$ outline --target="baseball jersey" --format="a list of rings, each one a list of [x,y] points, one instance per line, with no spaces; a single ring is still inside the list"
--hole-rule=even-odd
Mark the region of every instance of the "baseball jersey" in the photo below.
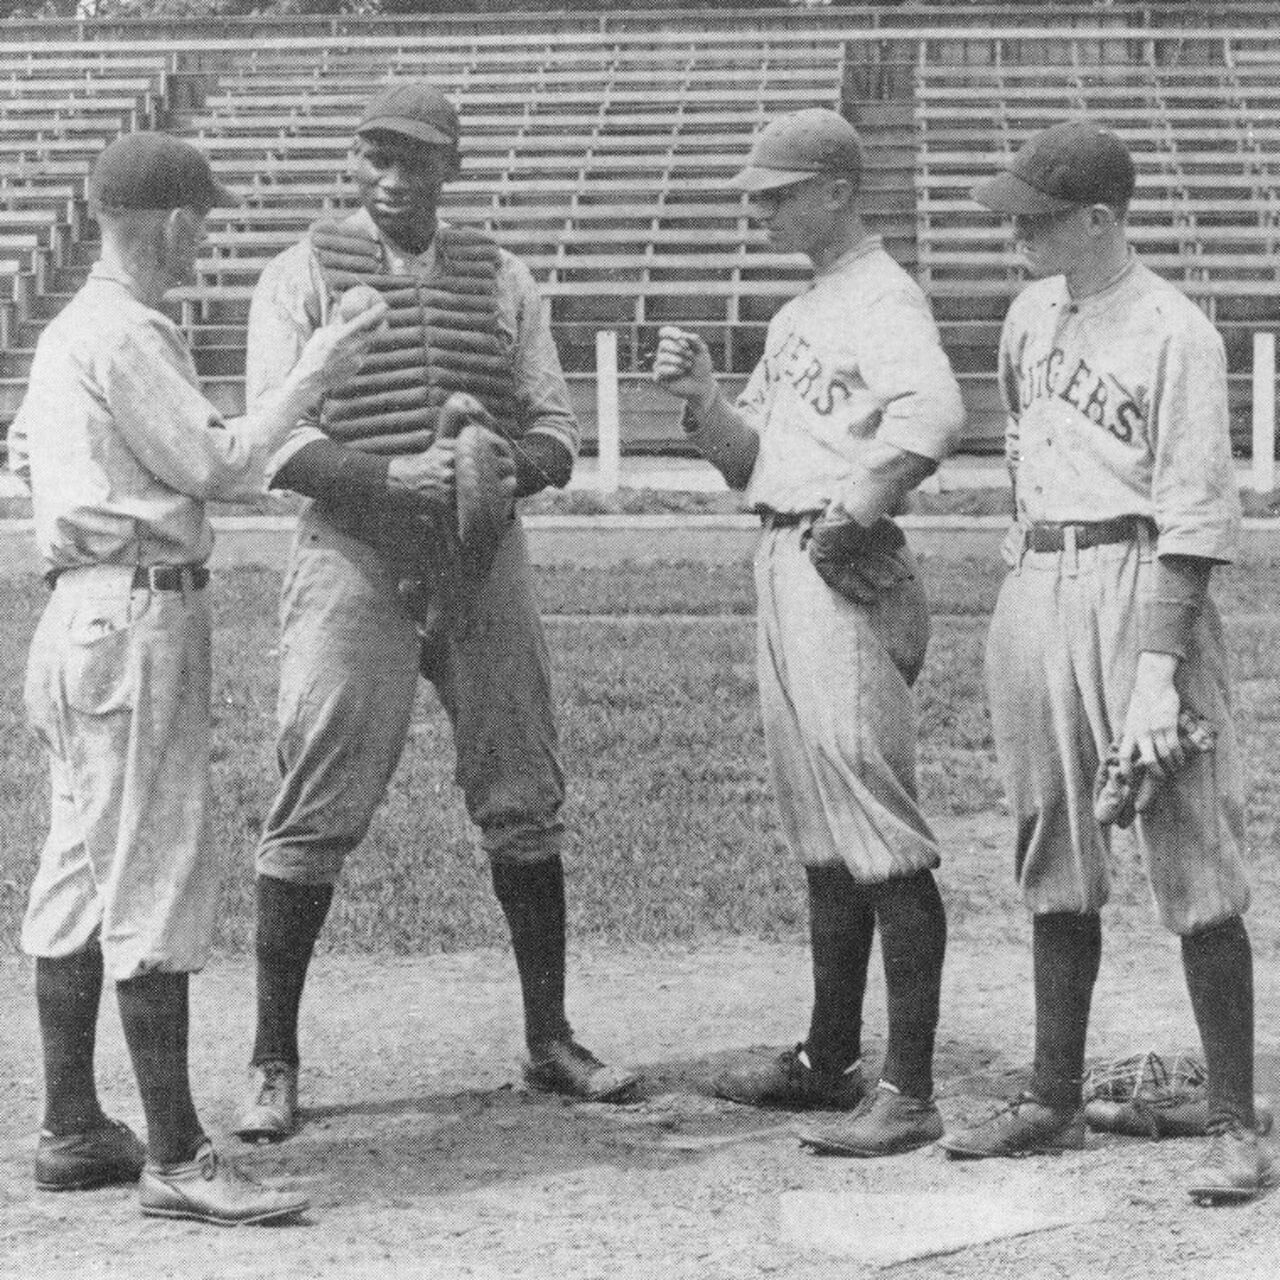
[[[741,416],[760,434],[760,448],[746,494],[749,506],[787,512],[820,510],[858,483],[876,441],[940,461],[953,447],[964,420],[963,403],[926,300],[918,285],[886,252],[879,237],[870,236],[819,274],[806,292],[784,304],[768,326],[765,351],[736,404]]]
[[[260,279],[251,305],[246,372],[246,392],[249,405],[284,381],[313,330],[327,322],[336,300],[331,296],[309,242],[303,241],[284,251],[267,266]],[[547,308],[526,265],[503,249],[498,270],[498,324],[511,342],[522,423],[528,433],[549,435],[576,457],[580,441],[580,432],[551,333]],[[429,277],[435,262],[434,244],[415,258],[406,258],[387,245],[390,271]],[[315,419],[300,424],[282,446],[272,463],[273,472],[306,443],[324,438]],[[376,236],[378,232],[369,213],[361,209],[346,222]]]
[[[67,568],[100,563],[144,564],[205,562],[214,542],[204,499],[242,497],[262,491],[271,441],[228,428],[200,390],[194,363],[181,331],[163,314],[145,305],[98,264],[83,287],[45,330],[37,344],[28,390],[9,433],[10,467],[32,488],[36,545],[47,568]]]
[[[1189,298],[1134,259],[1108,288],[1074,301],[1061,275],[1033,283],[1016,298],[1003,327],[999,360],[1000,385],[1008,414],[1007,450],[1015,478],[1017,511],[1020,521],[1079,522],[1126,516],[1149,516],[1158,530],[1157,552],[1229,561],[1235,553],[1241,514],[1229,436],[1225,355],[1220,335]]]

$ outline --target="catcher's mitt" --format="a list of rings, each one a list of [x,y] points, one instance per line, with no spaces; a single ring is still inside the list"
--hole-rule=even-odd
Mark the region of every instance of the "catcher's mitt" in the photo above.
[[[456,440],[455,465],[455,523],[442,522],[421,576],[402,580],[398,589],[423,641],[421,664],[424,674],[432,674],[439,660],[441,643],[447,634],[464,635],[470,624],[472,606],[477,589],[488,576],[514,511],[515,471],[510,444],[492,428],[492,418],[477,399],[462,393],[453,393],[441,408],[437,431],[438,438]]]
[[[1145,813],[1154,803],[1161,781],[1153,776],[1141,762],[1133,762],[1127,774],[1121,769],[1118,743],[1113,743],[1108,755],[1099,767],[1094,786],[1094,811],[1097,821],[1103,825],[1114,825],[1122,829],[1129,827],[1137,814]],[[1211,752],[1216,744],[1217,732],[1208,721],[1185,709],[1179,714],[1178,725],[1179,738],[1186,755]]]
[[[1155,1139],[1167,1137],[1201,1136],[1207,1133],[1209,1120],[1205,1067],[1198,1058],[1181,1053],[1166,1057],[1151,1051],[1141,1054],[1092,1064],[1085,1075],[1083,1093],[1086,1121],[1094,1130]],[[1272,1114],[1264,1099],[1256,1098],[1255,1105],[1259,1133],[1268,1133],[1272,1125]]]
[[[515,487],[515,469],[511,446],[492,426],[493,420],[480,402],[467,394],[453,393],[441,408],[438,430],[439,439],[456,439],[455,480],[457,530],[465,572],[476,584],[487,575],[512,517]]]
[[[851,601],[866,606],[874,605],[887,593],[914,575],[910,565],[900,554],[905,545],[905,538],[896,524],[885,517],[866,527],[852,518],[823,518],[813,524],[808,541],[808,554],[818,573],[829,587]]]

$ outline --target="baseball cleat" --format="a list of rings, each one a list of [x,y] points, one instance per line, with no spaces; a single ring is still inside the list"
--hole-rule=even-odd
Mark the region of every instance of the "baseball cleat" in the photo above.
[[[252,1143],[280,1142],[297,1131],[298,1123],[298,1067],[280,1061],[270,1061],[251,1066],[246,1104],[233,1133],[244,1141]]]
[[[1208,1206],[1250,1200],[1272,1183],[1272,1169],[1270,1159],[1259,1140],[1258,1134],[1239,1124],[1234,1124],[1213,1135],[1203,1160],[1193,1172],[1188,1185],[1188,1193],[1198,1205]]]
[[[931,1102],[904,1095],[892,1086],[881,1082],[852,1115],[833,1124],[804,1129],[798,1133],[799,1141],[816,1154],[865,1158],[898,1155],[932,1144],[943,1136],[943,1122],[937,1107]]]
[[[146,1165],[141,1176],[139,1198],[142,1213],[147,1216],[187,1219],[228,1226],[264,1223],[299,1215],[310,1206],[305,1196],[268,1188],[243,1175],[233,1164],[219,1158],[207,1140],[189,1163],[171,1166]]]
[[[940,1146],[955,1159],[1010,1158],[1059,1153],[1084,1148],[1086,1139],[1083,1110],[1077,1108],[1063,1109],[1046,1106],[1032,1094],[1026,1093],[1013,1100],[1005,1107],[986,1120],[942,1138]]]
[[[711,1088],[716,1096],[744,1105],[761,1108],[787,1110],[852,1110],[862,1104],[867,1092],[859,1061],[837,1071],[813,1066],[803,1045],[798,1045],[765,1062],[757,1062],[722,1073],[712,1081]]]
[[[523,1067],[523,1076],[527,1086],[535,1090],[555,1093],[585,1101],[598,1102],[622,1102],[637,1088],[640,1078],[637,1073],[602,1063],[587,1049],[572,1039],[547,1042]]]
[[[146,1148],[130,1128],[121,1122],[109,1120],[95,1129],[75,1134],[56,1136],[43,1131],[39,1136],[35,1159],[35,1181],[38,1189],[48,1191],[76,1191],[138,1181],[146,1160]]]

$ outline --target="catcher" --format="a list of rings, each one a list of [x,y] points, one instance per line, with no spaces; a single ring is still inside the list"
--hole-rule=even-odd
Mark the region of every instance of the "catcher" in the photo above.
[[[420,672],[431,681],[451,721],[457,754],[456,777],[491,864],[493,884],[508,923],[522,987],[530,1085],[585,1099],[614,1101],[629,1092],[637,1077],[605,1065],[574,1039],[565,1012],[566,905],[561,857],[563,778],[552,706],[550,661],[534,598],[525,537],[512,500],[569,480],[579,436],[543,305],[528,270],[480,232],[445,225],[436,218],[442,186],[459,172],[459,121],[450,102],[428,85],[407,81],[380,92],[368,105],[353,142],[352,173],[363,207],[340,222],[320,224],[267,267],[255,291],[248,329],[247,393],[253,404],[282,383],[306,341],[347,289],[374,289],[391,308],[365,369],[328,398],[318,418],[302,424],[276,458],[273,485],[307,495],[283,589],[278,753],[282,779],[257,850],[257,1023],[248,1099],[236,1131],[248,1140],[281,1140],[297,1127],[298,1015],[308,964],[343,862],[365,835],[406,742]]]
[[[689,436],[760,515],[765,530],[754,561],[759,606],[758,673],[766,741],[786,842],[806,867],[815,1000],[807,1039],[779,1058],[724,1075],[714,1086],[720,1095],[749,1105],[853,1111],[842,1123],[802,1135],[815,1150],[852,1156],[893,1155],[939,1138],[943,1126],[933,1099],[932,1061],[946,933],[944,909],[932,872],[940,860],[937,842],[916,802],[913,684],[922,664],[928,632],[927,608],[903,534],[891,518],[908,491],[931,473],[953,444],[964,420],[961,398],[923,294],[865,227],[860,215],[861,147],[854,127],[833,111],[812,108],[775,119],[758,136],[736,186],[751,193],[753,209],[777,249],[806,253],[816,272],[811,289],[781,309],[769,325],[764,356],[735,405],[720,394],[707,345],[695,334],[664,328],[653,368],[657,383],[685,400]],[[888,998],[888,1048],[878,1086],[868,1090],[861,1071],[862,1006],[870,952],[879,927]]]

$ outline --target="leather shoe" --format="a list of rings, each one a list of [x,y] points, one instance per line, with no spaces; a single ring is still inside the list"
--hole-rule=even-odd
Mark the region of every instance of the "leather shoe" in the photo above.
[[[954,1159],[972,1159],[999,1157],[1021,1157],[1040,1154],[1054,1154],[1085,1147],[1085,1126],[1083,1110],[1075,1108],[1060,1109],[1047,1106],[1029,1092],[1013,1100],[1004,1108],[986,1120],[942,1139],[941,1146]]]
[[[523,1078],[530,1088],[592,1102],[621,1102],[635,1090],[640,1078],[637,1073],[604,1064],[587,1049],[570,1038],[548,1042],[537,1050],[523,1067]]]
[[[145,1165],[140,1180],[140,1207],[145,1216],[187,1219],[228,1226],[269,1222],[303,1213],[309,1206],[308,1197],[265,1187],[242,1174],[230,1162],[220,1159],[209,1142],[205,1142],[191,1162],[170,1166]]]
[[[1260,1141],[1257,1133],[1239,1124],[1232,1124],[1212,1136],[1209,1147],[1201,1164],[1193,1171],[1187,1190],[1197,1204],[1206,1205],[1244,1201],[1256,1196],[1271,1180],[1271,1162]]]
[[[786,1110],[854,1110],[866,1096],[866,1085],[857,1062],[843,1069],[827,1070],[813,1066],[803,1045],[799,1045],[765,1062],[757,1062],[722,1073],[712,1081],[711,1090],[716,1096],[747,1106]]]
[[[119,1121],[107,1120],[102,1126],[80,1133],[56,1136],[43,1131],[39,1136],[35,1159],[35,1182],[39,1189],[49,1191],[70,1191],[91,1189],[108,1185],[137,1182],[147,1158],[145,1147],[129,1127]]]
[[[852,1157],[878,1157],[902,1154],[936,1142],[943,1134],[943,1122],[937,1107],[930,1101],[909,1097],[882,1081],[850,1117],[834,1124],[802,1130],[798,1135],[800,1142],[818,1154]]]
[[[268,1061],[251,1067],[245,1108],[232,1133],[246,1142],[255,1143],[279,1142],[293,1134],[298,1126],[298,1067],[281,1061]]]

